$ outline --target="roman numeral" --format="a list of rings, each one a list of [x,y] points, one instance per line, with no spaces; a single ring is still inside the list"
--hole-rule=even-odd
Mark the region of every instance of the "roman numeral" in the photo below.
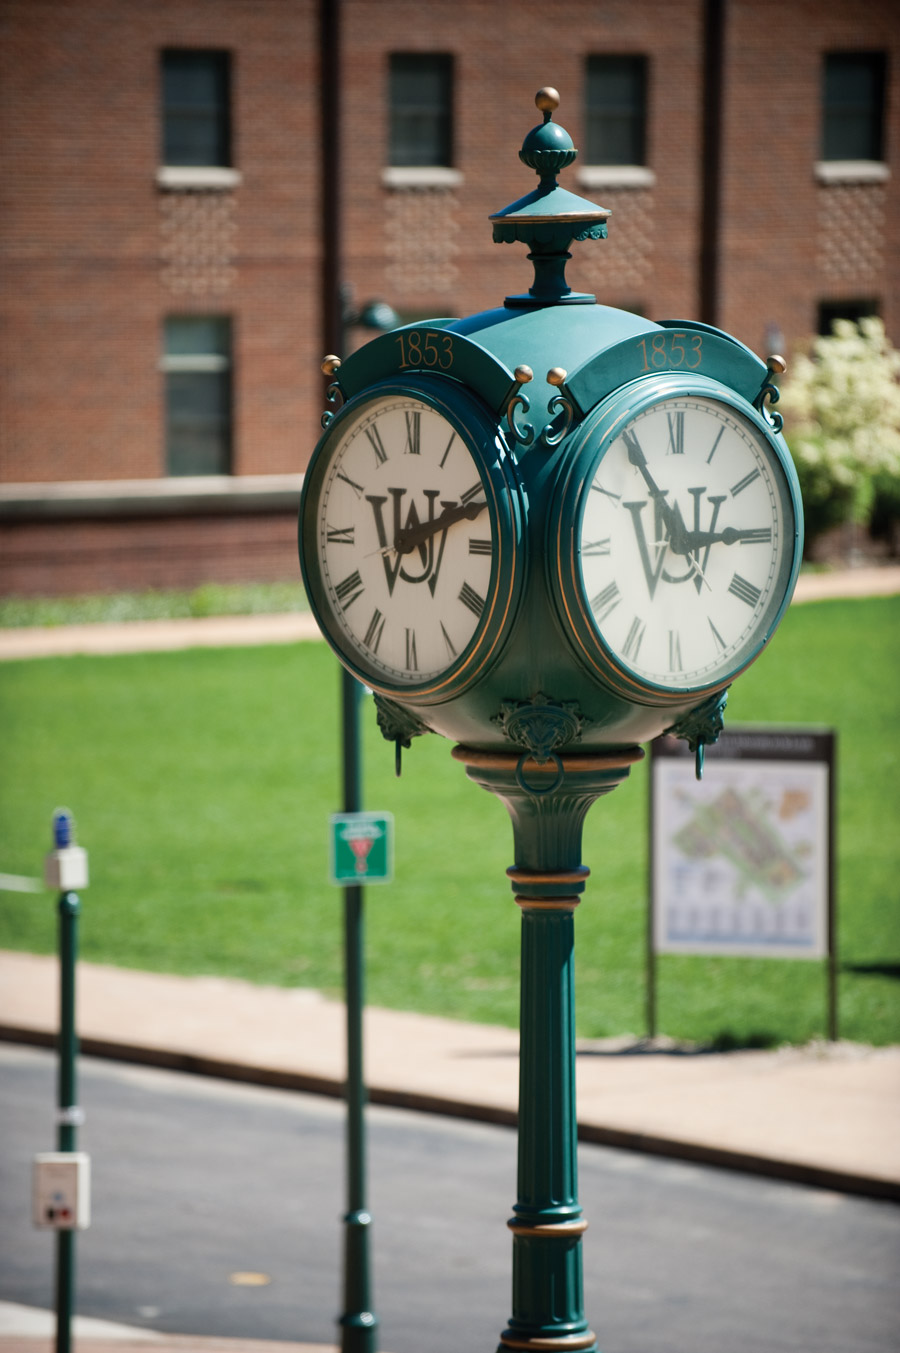
[[[448,651],[450,657],[454,657],[457,656],[457,651],[452,642],[442,622],[441,623],[441,629]]]
[[[477,483],[460,495],[460,502],[465,505],[476,498],[479,494],[483,494],[484,490],[480,479]]]
[[[364,586],[358,571],[355,571],[335,587],[336,598],[342,603],[342,608],[346,611],[349,607],[364,591]]]
[[[452,447],[453,443],[456,438],[456,433],[453,432],[448,443],[443,456],[439,464],[439,468],[443,468]]]
[[[366,434],[374,451],[377,465],[383,464],[387,458],[387,454],[384,447],[380,433],[376,425],[372,424],[365,429]]]
[[[582,544],[582,557],[610,556],[610,538],[608,537],[590,542],[586,542]]]
[[[645,630],[645,623],[639,617],[635,616],[632,622],[622,649],[622,657],[636,661]]]
[[[730,492],[732,497],[736,497],[740,493],[760,476],[760,472],[758,468],[753,470],[742,479],[732,486]]]
[[[485,599],[480,596],[467,582],[464,582],[459,594],[458,599],[477,617],[481,618],[485,604]]]
[[[348,484],[354,491],[358,499],[362,498],[364,491],[363,487],[358,484],[341,471],[339,471],[336,476],[337,478],[342,480]]]
[[[667,414],[668,430],[668,437],[667,454],[684,454],[684,411]]]
[[[376,608],[373,614],[363,640],[364,644],[374,653],[377,654],[385,623],[385,619],[381,612]]]
[[[405,640],[406,658],[405,665],[407,670],[412,671],[418,671],[415,630],[410,628],[405,628]]]
[[[343,528],[326,527],[326,539],[328,543],[340,543],[352,545],[355,543],[355,526],[351,525]]]
[[[470,538],[468,542],[468,553],[471,555],[491,555],[492,551],[492,543],[490,539],[482,539]]]
[[[707,464],[711,462],[721,439],[725,432],[725,428],[721,427],[716,437],[707,459]]]
[[[708,618],[708,623],[716,645],[723,653],[727,647],[724,640],[709,617]]]
[[[682,669],[682,662],[679,633],[675,630],[669,630],[668,635],[669,670],[674,672]]]
[[[590,604],[598,623],[602,623],[622,599],[617,584],[614,580],[591,600]]]
[[[750,606],[755,608],[761,596],[761,590],[736,573],[729,586],[728,591]]]
[[[407,440],[404,454],[420,455],[420,429],[421,415],[419,411],[405,411]]]

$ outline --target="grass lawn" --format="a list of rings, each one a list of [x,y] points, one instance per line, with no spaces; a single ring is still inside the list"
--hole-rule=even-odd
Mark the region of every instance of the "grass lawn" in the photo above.
[[[75,811],[81,843],[90,850],[91,884],[83,899],[82,956],[95,961],[162,971],[232,975],[258,982],[305,985],[340,993],[342,894],[327,882],[327,817],[339,806],[338,667],[322,643],[294,646],[0,663],[0,873],[39,875],[53,809],[63,803]],[[729,702],[729,722],[820,723],[838,728],[840,983],[841,1035],[874,1043],[900,1041],[900,834],[896,829],[900,698],[900,598],[814,603],[792,608],[769,652],[736,685]],[[511,829],[501,805],[469,782],[440,738],[419,739],[405,756],[402,780],[393,778],[393,748],[381,740],[369,702],[364,705],[366,805],[396,814],[396,882],[367,890],[368,999],[375,1004],[514,1025],[518,1000],[518,914],[503,871],[511,861]],[[576,919],[579,1033],[590,1036],[643,1031],[647,815],[647,769],[639,767],[623,786],[591,808],[583,855],[593,874]],[[665,956],[659,962],[659,1025],[670,1036],[741,1043],[806,1040],[824,1031],[826,983],[819,963]],[[52,895],[0,892],[0,947],[51,953],[55,946],[55,909]]]

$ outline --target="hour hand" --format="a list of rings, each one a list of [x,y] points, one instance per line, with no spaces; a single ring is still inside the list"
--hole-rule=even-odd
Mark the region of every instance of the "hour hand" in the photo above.
[[[406,554],[427,541],[432,536],[440,531],[445,530],[460,520],[474,520],[487,506],[487,501],[465,503],[446,508],[438,517],[398,533],[394,541],[393,550],[400,554]]]

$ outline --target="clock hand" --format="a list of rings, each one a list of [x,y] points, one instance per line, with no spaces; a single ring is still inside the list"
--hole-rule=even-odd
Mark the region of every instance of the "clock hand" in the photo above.
[[[679,514],[666,501],[666,492],[659,489],[649,470],[645,456],[635,436],[626,431],[623,435],[629,462],[640,472],[657,507],[668,534],[668,543],[675,553],[687,553],[682,544],[684,536],[684,527]]]
[[[487,506],[487,501],[481,502],[470,502],[447,508],[436,518],[432,520],[398,533],[393,546],[381,552],[385,553],[392,549],[399,554],[406,554],[427,541],[432,536],[461,520],[474,520]]]
[[[729,527],[720,532],[686,531],[683,538],[685,552],[690,553],[704,546],[708,546],[715,543],[723,543],[727,545],[748,541],[760,540],[760,531],[756,528],[750,528],[742,529]]]

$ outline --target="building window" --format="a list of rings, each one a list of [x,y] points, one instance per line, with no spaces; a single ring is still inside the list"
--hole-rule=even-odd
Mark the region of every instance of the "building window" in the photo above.
[[[227,317],[179,317],[165,319],[162,367],[165,377],[166,425],[166,473],[173,476],[226,474],[231,472],[232,429],[231,370],[231,320]]]
[[[824,64],[822,158],[826,161],[882,161],[884,152],[883,135],[885,92],[885,57],[883,53],[844,52],[826,54]]]
[[[837,320],[849,320],[856,324],[862,319],[879,316],[880,307],[877,299],[869,298],[867,299],[852,299],[821,301],[818,306],[818,316],[817,331],[819,335],[828,336],[832,335],[833,323]]]
[[[393,53],[390,58],[390,137],[389,158],[391,166],[404,167],[422,166],[433,167],[448,167],[452,165],[452,113],[453,57],[445,54],[413,53]]]
[[[587,57],[585,87],[585,159],[589,164],[616,165],[644,165],[646,161],[646,130],[647,62],[644,56],[605,55]]]
[[[231,165],[230,92],[230,62],[228,53],[219,51],[167,50],[162,53],[162,159],[165,166],[226,167]]]

